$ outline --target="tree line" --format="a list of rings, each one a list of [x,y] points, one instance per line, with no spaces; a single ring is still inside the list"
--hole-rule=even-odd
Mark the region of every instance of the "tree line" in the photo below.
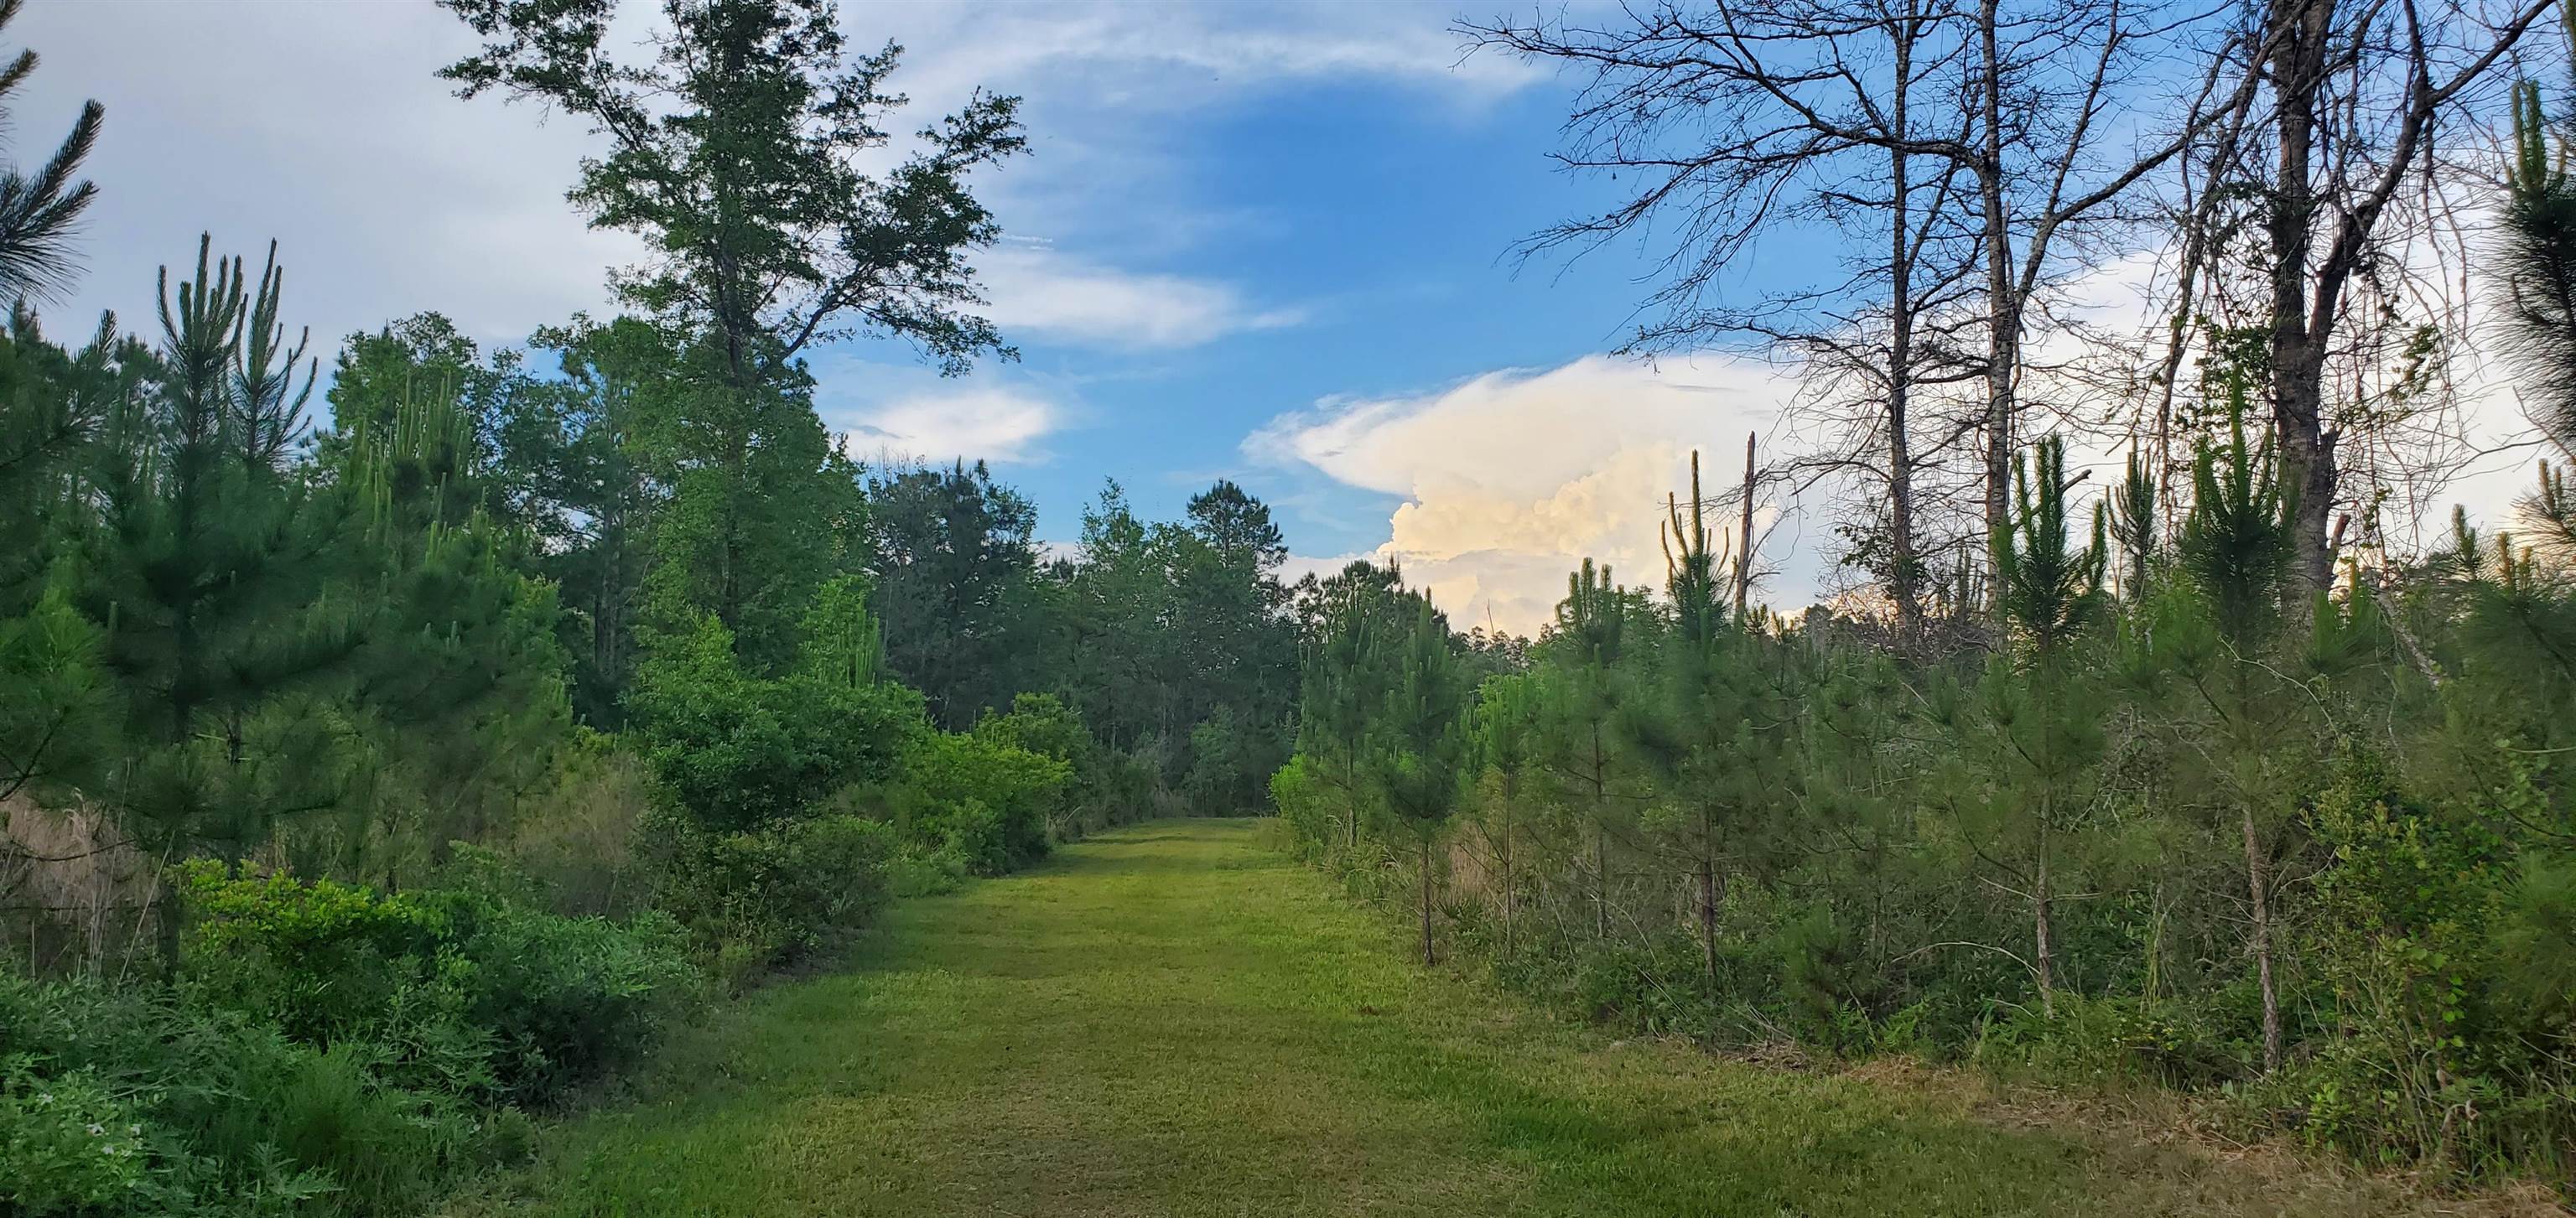
[[[650,260],[612,273],[618,314],[573,317],[490,351],[432,311],[326,346],[295,326],[288,254],[272,242],[251,263],[209,235],[163,272],[143,326],[107,316],[65,343],[43,309],[78,273],[81,217],[99,194],[80,166],[110,123],[94,104],[42,165],[0,178],[0,278],[18,299],[0,347],[0,943],[0,1209],[32,1215],[386,1213],[415,1209],[479,1167],[528,1153],[530,1119],[632,1060],[693,1009],[862,928],[886,901],[1021,867],[1090,830],[1160,812],[1252,813],[1289,748],[1296,653],[1280,532],[1260,500],[1220,480],[1171,522],[1143,521],[1111,483],[1064,554],[1037,545],[1033,505],[980,464],[861,459],[817,416],[807,356],[823,342],[902,341],[946,374],[1014,354],[986,319],[972,263],[1000,231],[974,192],[980,174],[1025,150],[1014,98],[981,93],[907,142],[892,139],[898,49],[850,47],[827,0],[668,0],[669,37],[633,58],[607,38],[612,3],[446,5],[485,45],[444,72],[466,99],[497,92],[589,121],[601,142],[570,197],[590,223],[640,235]],[[27,52],[0,73],[0,98],[37,67]]]
[[[1600,21],[1462,27],[1484,45],[1569,65],[1582,82],[1563,160],[1637,185],[1618,207],[1541,233],[1534,249],[1645,234],[1669,257],[1639,349],[1754,343],[1797,361],[1808,441],[1730,491],[1669,494],[1659,579],[1632,585],[1585,560],[1539,638],[1496,662],[1390,568],[1358,563],[1318,586],[1307,614],[1297,750],[1272,790],[1301,850],[1415,920],[1426,964],[1452,946],[1583,1015],[1719,1043],[1968,1059],[2059,1078],[2153,1080],[2206,1094],[2224,1123],[2446,1172],[2564,1174],[2576,1056],[2576,797],[2562,777],[2576,687],[2576,503],[2567,488],[2576,238],[2561,90],[2534,75],[2576,36],[2576,12],[2545,4],[2441,9],[2284,0],[2183,10],[2081,0],[1808,6],[1713,0],[1634,7]],[[2404,545],[2408,496],[2458,439],[2452,346],[2496,353],[2548,454],[2509,528],[2453,515],[2446,536]],[[1838,489],[1849,586],[1795,616],[1746,601],[1759,570],[1756,495],[1796,483]],[[1722,272],[1763,245],[1829,226],[1850,238],[1847,276],[1749,301]],[[2078,280],[2120,264],[2147,266],[2159,342],[2106,344],[2070,306]],[[2466,286],[2423,294],[2436,265]]]

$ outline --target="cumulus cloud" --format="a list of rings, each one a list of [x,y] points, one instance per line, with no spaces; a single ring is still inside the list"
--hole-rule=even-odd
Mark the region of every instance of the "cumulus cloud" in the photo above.
[[[1232,285],[1175,275],[1127,273],[1043,248],[1016,246],[990,252],[981,261],[990,307],[986,312],[1006,335],[1031,334],[1056,340],[1123,349],[1163,349],[1195,346],[1237,332],[1285,327],[1303,320],[1298,310],[1254,308]]]
[[[1377,559],[1397,561],[1462,627],[1490,625],[1519,634],[1537,631],[1562,595],[1566,573],[1585,556],[1608,562],[1626,584],[1661,582],[1663,563],[1657,531],[1668,491],[1687,490],[1689,454],[1695,447],[1710,454],[1709,494],[1728,480],[1714,453],[1738,451],[1746,431],[1769,429],[1794,390],[1793,380],[1769,365],[1716,354],[1654,367],[1596,355],[1547,371],[1496,371],[1426,395],[1335,401],[1275,420],[1245,441],[1247,455],[1273,464],[1311,468],[1344,485],[1400,496]],[[1823,572],[1812,547],[1798,547],[1782,524],[1784,505],[1766,501],[1758,507],[1757,532],[1766,532],[1767,599],[1778,604],[1800,604],[1816,595]]]
[[[1065,412],[1045,399],[1009,389],[993,387],[959,388],[952,392],[928,392],[853,411],[835,421],[846,427],[847,446],[857,455],[887,454],[901,458],[984,460],[1007,463],[1034,463],[1047,458],[1040,442],[1063,425]]]

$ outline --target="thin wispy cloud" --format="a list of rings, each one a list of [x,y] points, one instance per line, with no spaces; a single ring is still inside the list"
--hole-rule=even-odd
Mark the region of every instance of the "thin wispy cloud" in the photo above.
[[[868,457],[881,453],[937,461],[953,460],[1032,463],[1047,459],[1041,441],[1065,425],[1067,414],[1061,407],[1041,397],[1007,388],[958,385],[952,391],[915,394],[881,405],[830,416],[827,420],[845,429],[845,445],[855,456]]]
[[[990,318],[1008,334],[1027,335],[1084,345],[1126,350],[1172,349],[1196,346],[1235,333],[1293,326],[1305,318],[1299,309],[1255,307],[1238,288],[1220,282],[1178,275],[1129,273],[1042,248],[1012,247],[992,251],[982,260]]]

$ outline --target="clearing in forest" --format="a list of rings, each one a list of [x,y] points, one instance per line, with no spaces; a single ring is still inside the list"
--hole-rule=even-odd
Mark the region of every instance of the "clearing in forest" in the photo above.
[[[2386,1185],[2262,1155],[2248,1161],[2102,1131],[2012,1129],[1978,1118],[1961,1091],[1768,1069],[1562,1023],[1459,977],[1422,971],[1389,928],[1262,844],[1261,822],[1200,820],[1138,825],[1071,846],[1032,872],[901,905],[844,972],[776,986],[687,1034],[642,1080],[642,1101],[549,1129],[538,1162],[458,1205],[460,1214],[1021,1216],[1130,1215],[1693,1215],[2177,1214],[2402,1212],[2408,1204]]]

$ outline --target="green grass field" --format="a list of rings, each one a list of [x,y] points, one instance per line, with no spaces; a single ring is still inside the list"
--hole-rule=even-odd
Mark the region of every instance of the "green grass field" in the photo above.
[[[2243,1158],[2097,1128],[2012,1128],[1972,1112],[1972,1088],[1767,1069],[1564,1024],[1468,981],[1408,962],[1397,931],[1262,845],[1257,821],[1177,821],[1138,826],[1071,846],[1033,872],[902,905],[843,972],[776,986],[692,1029],[639,1085],[638,1101],[547,1129],[538,1161],[460,1201],[456,1214],[611,1215],[1250,1215],[1694,1215],[2232,1214],[2401,1212],[2408,1205],[2391,1187],[2267,1154]]]

